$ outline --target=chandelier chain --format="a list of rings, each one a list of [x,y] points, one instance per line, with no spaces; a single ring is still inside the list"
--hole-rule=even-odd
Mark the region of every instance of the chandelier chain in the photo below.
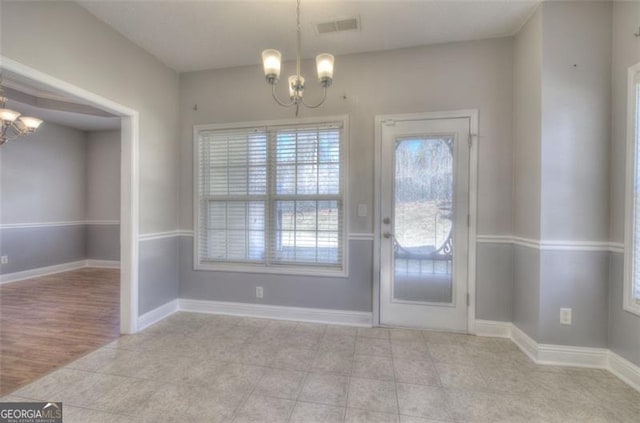
[[[297,52],[296,71],[296,75],[298,80],[300,80],[301,72],[301,36],[300,13],[300,6],[301,0],[297,0]]]

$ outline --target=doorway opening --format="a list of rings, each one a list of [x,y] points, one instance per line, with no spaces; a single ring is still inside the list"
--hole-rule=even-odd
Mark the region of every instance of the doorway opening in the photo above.
[[[120,317],[120,334],[137,333],[138,323],[138,245],[139,223],[139,175],[138,171],[139,129],[139,115],[137,111],[67,82],[5,57],[0,56],[0,69],[4,75],[19,79],[32,86],[75,99],[79,102],[119,117],[121,126],[120,181]]]

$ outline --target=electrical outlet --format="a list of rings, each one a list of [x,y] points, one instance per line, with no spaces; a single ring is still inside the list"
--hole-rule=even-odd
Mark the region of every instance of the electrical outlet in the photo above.
[[[560,311],[560,323],[564,325],[571,325],[572,323],[572,309],[568,308],[561,308]]]
[[[0,260],[0,264],[8,264],[8,256],[6,255],[2,255],[4,256],[1,256]]]
[[[257,287],[256,288],[256,297],[259,298],[263,298],[263,287],[259,286]]]

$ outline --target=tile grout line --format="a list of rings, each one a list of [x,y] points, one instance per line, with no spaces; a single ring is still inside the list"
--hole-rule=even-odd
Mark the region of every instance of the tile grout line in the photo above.
[[[439,388],[442,389],[443,393],[445,397],[448,414],[449,414],[453,422],[457,422],[457,420],[454,412],[452,411],[450,395],[445,388],[441,378],[440,373],[437,367],[436,361],[431,353],[431,344],[426,336],[423,331],[422,335],[424,339],[427,346],[429,357],[439,382]]]
[[[266,372],[261,375],[261,376],[258,381],[252,388],[249,394],[247,394],[245,398],[242,400],[240,402],[235,408],[233,412],[230,417],[231,417],[231,422],[235,421],[238,416],[238,413],[241,408],[245,405],[259,384],[266,373]],[[233,325],[226,331],[230,331],[237,328],[239,326],[240,320],[237,325]]]
[[[347,389],[345,402],[345,406],[343,414],[343,422],[346,422],[346,419],[349,406],[349,395],[351,387],[353,370],[354,361],[357,350],[358,334],[358,330],[356,330],[356,334],[352,352],[351,367],[348,375],[347,376]]]
[[[398,388],[396,372],[394,357],[393,349],[393,345],[390,339],[391,359],[393,374],[393,380],[395,392],[395,395],[397,411],[398,416],[400,415],[400,408],[399,401]],[[400,420],[400,417],[397,419]]]
[[[299,398],[306,383],[310,371],[306,370],[300,385],[299,386],[298,391],[296,397],[294,401],[294,405],[291,410],[287,419],[287,423],[291,421],[293,414],[298,405]],[[318,346],[318,350],[316,350],[314,355],[313,362],[314,362],[320,352]],[[324,339],[326,332],[326,326],[322,335],[322,339]],[[322,341],[319,342],[322,343]],[[313,368],[313,363],[312,366]]]

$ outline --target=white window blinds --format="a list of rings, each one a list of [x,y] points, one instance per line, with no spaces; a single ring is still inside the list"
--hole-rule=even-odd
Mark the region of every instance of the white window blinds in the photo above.
[[[342,123],[312,125],[266,126],[246,128],[201,130],[196,135],[198,176],[197,187],[197,253],[199,264],[231,263],[278,267],[328,267],[339,270],[343,268],[344,233],[343,144]]]

